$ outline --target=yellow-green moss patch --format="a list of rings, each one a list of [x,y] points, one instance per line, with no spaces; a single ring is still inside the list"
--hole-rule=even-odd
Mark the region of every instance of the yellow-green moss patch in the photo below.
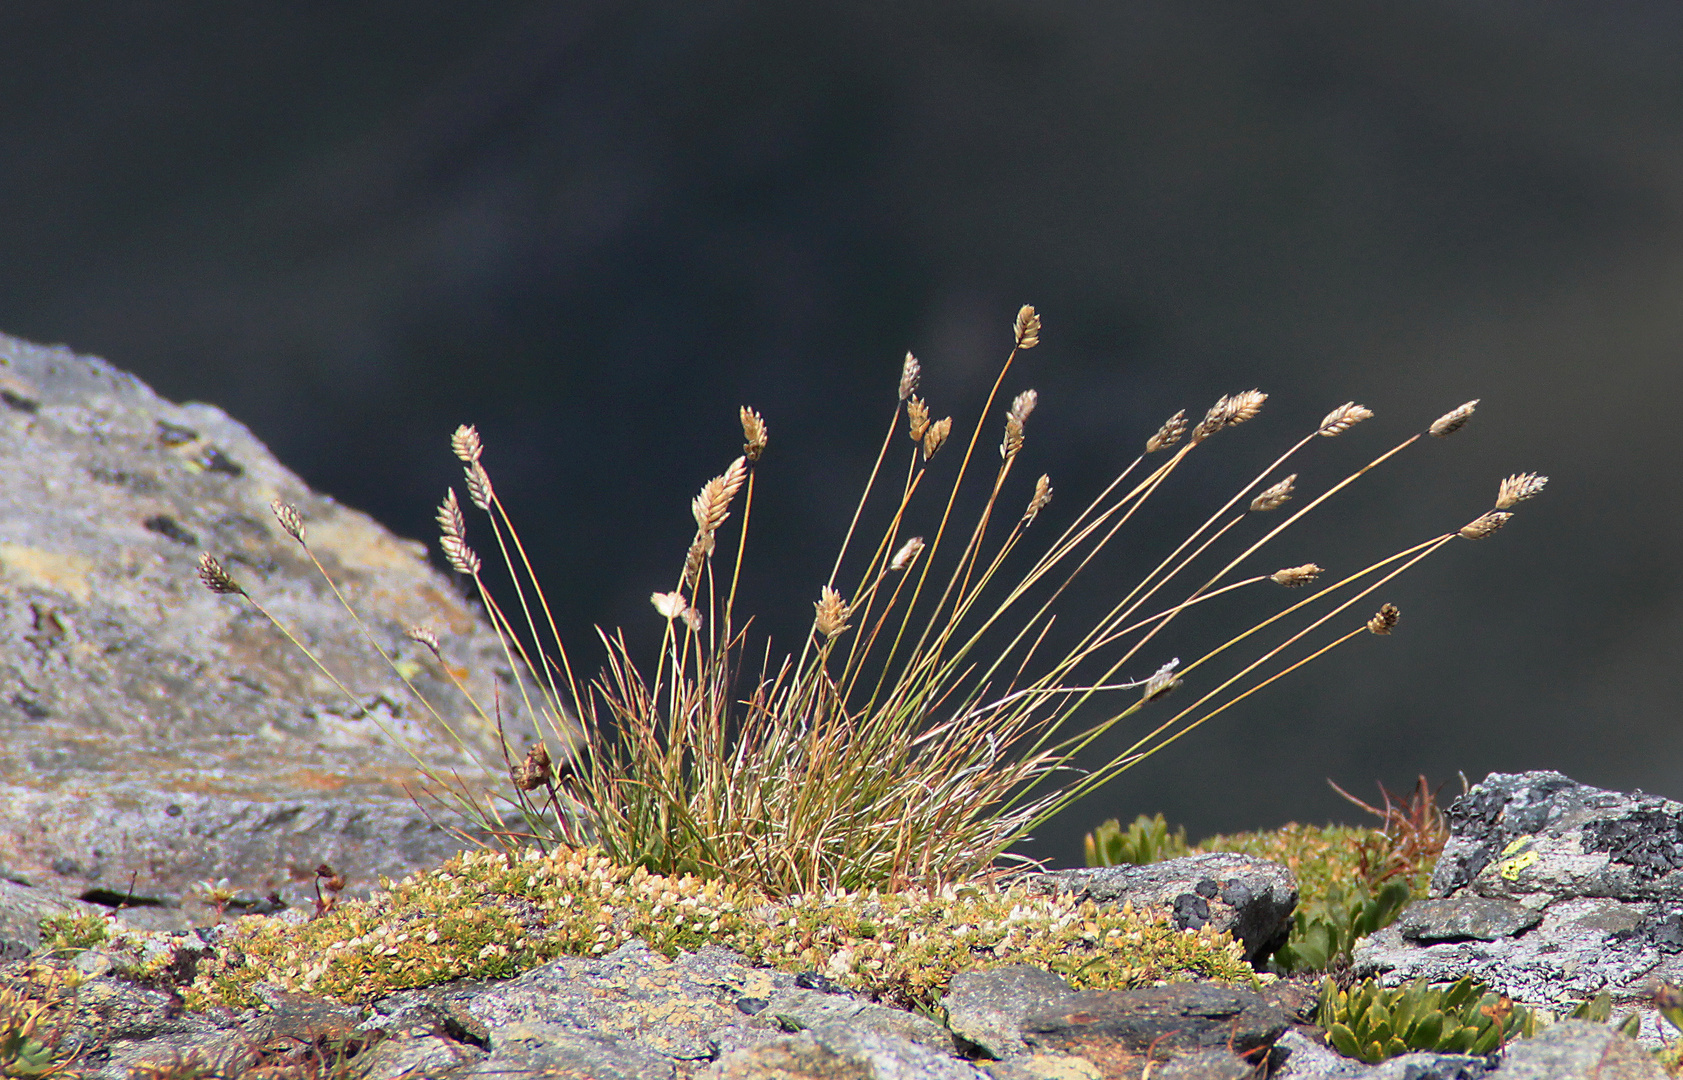
[[[1297,879],[1301,896],[1307,899],[1347,890],[1352,882],[1372,880],[1382,869],[1391,845],[1381,829],[1332,825],[1318,827],[1293,823],[1272,831],[1214,836],[1200,842],[1194,850],[1205,852],[1234,852],[1286,865]],[[1432,867],[1426,864],[1405,880],[1416,899],[1425,897]]]
[[[433,872],[391,885],[367,902],[345,902],[315,921],[299,924],[263,917],[242,918],[185,995],[191,1007],[254,1004],[259,981],[283,991],[328,994],[351,1002],[454,979],[508,977],[562,955],[598,956],[637,937],[665,957],[719,943],[756,962],[788,971],[818,970],[845,987],[906,1004],[932,1005],[955,973],[1007,961],[1036,963],[1067,976],[1076,986],[1121,988],[1194,978],[1247,982],[1255,979],[1238,946],[1226,933],[1175,930],[1162,911],[1104,908],[1063,897],[1030,896],[1020,889],[976,886],[896,893],[836,893],[774,901],[753,890],[689,877],[672,879],[614,865],[596,852],[561,848],[512,858],[497,852],[466,852]]]

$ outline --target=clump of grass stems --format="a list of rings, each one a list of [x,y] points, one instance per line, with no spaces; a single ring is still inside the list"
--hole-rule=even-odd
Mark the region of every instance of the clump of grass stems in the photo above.
[[[1252,567],[1275,540],[1354,482],[1427,436],[1448,437],[1467,423],[1477,401],[1455,408],[1310,498],[1282,470],[1313,443],[1341,436],[1374,414],[1351,401],[1289,446],[1069,640],[1049,649],[1050,629],[1073,583],[1113,580],[1099,558],[1193,455],[1225,430],[1256,418],[1268,396],[1255,389],[1221,398],[1196,424],[1179,412],[1147,439],[1143,450],[1032,558],[1018,554],[1053,498],[1051,480],[1014,481],[1038,395],[1023,389],[996,415],[1018,359],[1039,343],[1040,317],[1025,305],[1013,325],[1013,345],[967,438],[946,452],[963,456],[946,490],[925,491],[931,461],[953,437],[953,418],[932,419],[916,358],[906,354],[894,414],[828,577],[816,590],[810,629],[797,652],[775,661],[767,643],[759,661],[735,610],[767,425],[758,412],[742,408],[743,453],[701,488],[691,507],[697,529],[670,588],[650,596],[665,631],[651,663],[638,664],[622,632],[599,632],[607,659],[595,676],[580,678],[514,524],[485,470],[479,433],[464,425],[452,437],[470,503],[484,514],[496,552],[513,581],[511,607],[490,590],[454,489],[438,509],[443,556],[473,587],[501,641],[538,740],[522,760],[503,743],[512,792],[488,796],[453,778],[427,773],[475,826],[513,845],[593,845],[621,865],[722,879],[783,896],[840,889],[928,887],[999,876],[1024,863],[1010,849],[1056,815],[1249,696],[1360,635],[1389,635],[1399,618],[1393,605],[1347,613],[1398,576],[1455,540],[1487,538],[1547,481],[1531,473],[1503,480],[1494,509],[1322,586],[1315,563],[1256,573]],[[1285,588],[1276,610],[1183,666],[1175,658],[1139,675],[1164,629],[1229,592]],[[1168,714],[1096,768],[1075,769],[1075,756],[1148,709]],[[448,666],[432,631],[416,627],[409,636],[432,652],[478,715],[502,725],[501,703],[476,701]],[[206,554],[200,572],[207,587],[256,602]],[[281,528],[309,551],[298,511],[277,504]],[[1257,534],[1230,556],[1217,554],[1255,518]],[[1159,701],[1185,683],[1197,696],[1178,709]],[[981,511],[960,522],[961,495],[975,488]],[[1243,648],[1249,658],[1220,676],[1212,666]],[[984,432],[1002,425],[996,464]],[[864,522],[884,518],[882,535],[866,538]],[[913,444],[903,457],[893,450],[903,431]]]

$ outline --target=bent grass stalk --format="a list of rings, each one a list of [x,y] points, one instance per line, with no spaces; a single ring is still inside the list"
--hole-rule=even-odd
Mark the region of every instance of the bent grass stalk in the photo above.
[[[1000,519],[1038,396],[1025,388],[992,420],[1014,365],[1040,341],[1040,317],[1025,305],[1014,322],[1012,347],[971,430],[956,476],[917,536],[924,477],[952,431],[918,394],[922,368],[909,352],[901,368],[896,411],[796,653],[777,660],[767,641],[756,669],[735,609],[767,426],[758,412],[742,408],[743,455],[701,488],[691,507],[697,529],[671,590],[650,595],[663,629],[651,672],[637,664],[624,633],[598,631],[607,659],[594,679],[579,679],[513,521],[493,490],[476,430],[463,426],[451,438],[473,506],[485,513],[520,607],[518,627],[487,588],[454,491],[440,505],[441,546],[452,568],[472,581],[518,684],[518,697],[539,741],[522,761],[502,742],[513,793],[492,798],[434,775],[469,823],[508,845],[591,842],[616,861],[661,873],[715,876],[780,895],[836,889],[895,888],[996,877],[1025,862],[1010,851],[1035,828],[1211,719],[1363,633],[1388,634],[1398,617],[1391,605],[1347,631],[1332,622],[1452,540],[1487,538],[1548,481],[1530,472],[1502,480],[1494,508],[1460,528],[1399,551],[1286,604],[1185,664],[1159,656],[1143,678],[1124,675],[1175,621],[1241,589],[1304,586],[1323,572],[1316,564],[1238,572],[1283,533],[1427,434],[1446,438],[1469,422],[1477,401],[1456,408],[1311,498],[1229,557],[1217,554],[1248,520],[1298,499],[1297,475],[1279,470],[1318,439],[1342,436],[1374,414],[1352,401],[1336,408],[1237,491],[1089,624],[1053,632],[1077,576],[1091,584],[1116,538],[1212,437],[1258,416],[1267,395],[1252,390],[1222,398],[1194,425],[1177,412],[1013,581],[1020,550],[1053,498],[1051,478],[1041,474],[1008,527]],[[1199,696],[1094,768],[1077,769],[1076,757],[1180,685],[1197,679]],[[861,544],[900,422],[914,445],[880,537]],[[1203,669],[1278,626],[1279,638],[1230,672],[1206,677]],[[973,470],[985,426],[1002,418],[1004,433],[992,478]],[[206,555],[205,585],[259,605]],[[500,697],[489,716],[447,664],[442,666],[473,712],[504,730]],[[1146,605],[1193,571],[1205,581],[1148,615]],[[968,528],[957,522],[960,493],[975,481],[981,508]],[[721,591],[712,566],[725,533],[735,533]],[[308,550],[297,511],[276,506],[277,519]],[[1173,449],[1166,460],[1134,480],[1145,458]],[[435,635],[412,631],[442,665]],[[358,618],[364,636],[396,667]]]

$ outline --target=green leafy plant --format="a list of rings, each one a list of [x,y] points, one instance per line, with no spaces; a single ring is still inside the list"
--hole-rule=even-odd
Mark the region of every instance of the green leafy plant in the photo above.
[[[1273,959],[1276,966],[1288,973],[1342,970],[1349,965],[1353,948],[1357,941],[1391,924],[1414,898],[1407,883],[1393,881],[1382,884],[1375,892],[1360,884],[1346,888],[1336,887],[1305,902],[1301,900],[1295,912],[1293,929],[1287,944],[1277,951]]]
[[[1258,416],[1267,395],[1254,390],[1223,397],[1195,424],[1178,412],[1146,440],[1143,452],[1058,530],[1047,521],[1052,482],[1016,479],[1036,392],[1005,389],[1019,358],[1040,343],[1041,318],[1026,305],[1013,323],[1013,345],[966,439],[919,397],[921,367],[909,353],[900,373],[898,402],[829,576],[816,590],[811,626],[794,653],[781,660],[749,641],[735,604],[768,426],[757,411],[742,409],[743,452],[691,501],[696,532],[669,587],[650,596],[665,629],[654,655],[641,663],[624,633],[603,633],[607,663],[593,679],[572,662],[508,511],[495,493],[477,430],[463,426],[452,439],[469,495],[512,582],[507,605],[492,592],[453,489],[439,508],[442,553],[482,601],[518,681],[517,700],[540,740],[523,759],[503,744],[513,786],[506,811],[446,777],[430,777],[473,824],[519,844],[597,845],[616,862],[671,874],[693,873],[753,885],[776,897],[832,889],[927,886],[1000,874],[1009,849],[1056,814],[1247,697],[1361,634],[1389,635],[1399,615],[1389,603],[1369,618],[1346,614],[1409,568],[1456,540],[1487,538],[1547,481],[1531,473],[1502,481],[1494,509],[1317,588],[1314,563],[1258,572],[1252,564],[1275,539],[1364,475],[1427,436],[1446,437],[1467,423],[1476,401],[1452,410],[1286,512],[1298,476],[1283,471],[1307,447],[1341,436],[1374,414],[1353,402],[1338,407],[1274,458],[1090,623],[1056,621],[1073,583],[1104,580],[1113,539],[1211,438]],[[1168,656],[1167,629],[1190,611],[1208,612],[1231,592],[1298,587],[1267,616],[1185,665]],[[1075,768],[1075,757],[1148,709],[1167,715],[1094,767]],[[401,678],[400,649],[420,645],[455,679],[436,632],[414,627],[409,642],[383,640],[351,613]],[[205,586],[264,608],[207,553],[199,570]],[[277,521],[309,553],[305,525],[297,509],[277,503]],[[501,707],[469,698],[470,706],[501,726]],[[1191,700],[1179,709],[1160,702],[1183,683]],[[1038,555],[1023,549],[1029,536],[1055,531]],[[985,429],[1002,427],[995,465]],[[912,445],[893,455],[901,431]]]
[[[69,1061],[59,1054],[54,1043],[43,1035],[41,1022],[50,1004],[20,994],[9,988],[0,988],[0,1076],[45,1078],[62,1072],[68,1067]]]
[[[1594,1023],[1609,1024],[1612,1018],[1612,997],[1607,991],[1603,991],[1593,998],[1581,1003],[1568,1015],[1569,1019],[1583,1020]],[[1633,1039],[1637,1038],[1640,1027],[1641,1015],[1639,1011],[1633,1011],[1614,1027],[1622,1034]]]
[[[1448,986],[1429,986],[1423,979],[1387,990],[1371,979],[1342,991],[1332,979],[1323,980],[1315,1021],[1327,1031],[1327,1041],[1342,1054],[1372,1064],[1413,1051],[1483,1055],[1491,1053],[1508,1040],[1518,1036],[1531,1037],[1539,1027],[1534,1014],[1468,977]]]
[[[1138,816],[1124,833],[1118,819],[1109,819],[1084,838],[1086,864],[1090,867],[1115,866],[1127,864],[1142,865],[1189,854],[1184,826],[1171,834],[1164,816],[1160,813],[1152,817]]]

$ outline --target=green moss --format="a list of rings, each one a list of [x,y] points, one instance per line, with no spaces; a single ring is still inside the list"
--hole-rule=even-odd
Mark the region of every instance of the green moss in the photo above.
[[[53,916],[40,920],[39,925],[42,937],[41,950],[70,955],[89,949],[103,946],[113,939],[114,921],[100,912],[80,916],[68,914]]]
[[[1377,867],[1382,865],[1390,843],[1379,829],[1331,825],[1317,827],[1291,823],[1277,830],[1214,836],[1198,843],[1195,850],[1202,852],[1224,851],[1245,854],[1283,864],[1295,874],[1302,898],[1315,898],[1346,887],[1353,881],[1367,881]],[[1409,882],[1410,891],[1423,897],[1430,877],[1430,866],[1420,869]]]
[[[346,901],[315,922],[296,924],[262,917],[244,918],[185,994],[190,1006],[254,1004],[258,981],[282,990],[328,994],[353,1002],[452,979],[508,977],[562,955],[597,956],[636,938],[667,957],[715,943],[737,950],[753,962],[789,971],[820,970],[841,985],[910,1006],[931,1007],[957,972],[1009,961],[1037,963],[1066,975],[1076,986],[1127,987],[1194,978],[1253,981],[1238,944],[1224,934],[1174,930],[1165,912],[1099,908],[1063,897],[1030,896],[1021,890],[979,886],[898,893],[836,893],[774,901],[751,889],[688,877],[673,879],[613,865],[598,853],[559,848],[544,856],[532,851],[517,859],[493,852],[464,853],[433,872],[393,884],[366,903]]]

